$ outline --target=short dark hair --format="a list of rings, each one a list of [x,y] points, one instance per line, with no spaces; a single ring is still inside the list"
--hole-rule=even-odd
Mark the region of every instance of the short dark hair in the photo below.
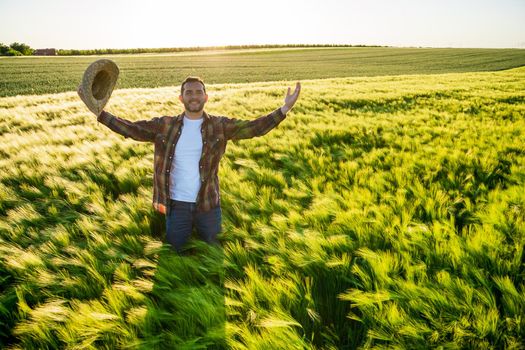
[[[201,83],[203,87],[204,93],[206,93],[206,89],[205,85],[203,81],[200,77],[194,76],[189,76],[182,82],[181,87],[181,95],[183,95],[184,91],[184,85],[189,82],[197,82]]]

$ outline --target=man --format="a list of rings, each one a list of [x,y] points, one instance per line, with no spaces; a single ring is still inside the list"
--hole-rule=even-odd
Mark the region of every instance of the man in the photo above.
[[[254,120],[248,121],[210,115],[204,111],[204,106],[208,99],[204,82],[199,77],[187,77],[182,84],[179,99],[183,104],[185,109],[183,113],[176,117],[166,116],[134,122],[119,118],[105,111],[98,116],[97,120],[112,130],[126,137],[130,137],[138,141],[154,142],[154,180],[153,205],[156,210],[166,215],[166,230],[167,240],[173,248],[180,252],[190,237],[194,225],[203,240],[209,243],[217,243],[217,235],[221,230],[221,212],[218,173],[219,161],[224,153],[227,141],[245,139],[264,135],[279,124],[297,101],[301,87],[298,81],[294,93],[288,87],[283,106],[266,115]]]

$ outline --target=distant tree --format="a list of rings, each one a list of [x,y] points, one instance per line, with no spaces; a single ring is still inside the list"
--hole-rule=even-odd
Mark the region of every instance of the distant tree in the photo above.
[[[0,43],[0,54],[1,56],[5,56],[9,49],[10,48],[6,45],[2,43]]]
[[[8,46],[1,43],[0,44],[0,55],[3,56],[20,56],[23,54],[18,51]]]
[[[19,52],[23,55],[32,55],[34,51],[29,45],[22,43],[15,42],[10,45],[10,47],[14,50],[15,50]]]

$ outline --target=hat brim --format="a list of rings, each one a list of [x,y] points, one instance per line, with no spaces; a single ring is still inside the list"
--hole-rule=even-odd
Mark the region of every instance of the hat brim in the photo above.
[[[118,66],[112,60],[106,59],[100,59],[90,64],[84,73],[81,83],[78,88],[78,94],[89,110],[98,116],[102,111],[104,107],[107,103],[117,82],[119,71]]]

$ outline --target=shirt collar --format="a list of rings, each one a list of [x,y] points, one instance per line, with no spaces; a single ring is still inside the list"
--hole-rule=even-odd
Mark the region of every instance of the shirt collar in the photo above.
[[[177,122],[182,122],[183,119],[185,114],[183,111],[182,113],[177,116],[176,119]],[[205,112],[207,111],[203,111],[203,117],[204,121],[206,121],[210,119],[209,115]]]

